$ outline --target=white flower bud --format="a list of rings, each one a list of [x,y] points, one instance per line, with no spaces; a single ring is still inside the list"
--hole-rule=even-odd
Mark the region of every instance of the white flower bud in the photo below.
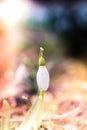
[[[39,66],[39,67],[36,78],[37,82],[37,84],[40,90],[42,90],[46,91],[48,89],[49,85],[49,74],[47,69],[46,66]]]
[[[27,80],[30,75],[26,66],[24,65],[20,65],[16,71],[15,76],[15,82],[17,83],[21,83],[27,81]]]

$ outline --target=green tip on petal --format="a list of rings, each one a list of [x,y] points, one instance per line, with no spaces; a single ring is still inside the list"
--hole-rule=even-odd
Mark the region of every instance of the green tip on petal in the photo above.
[[[45,60],[43,56],[44,56],[44,50],[41,46],[40,48],[40,55],[39,62],[39,66],[45,66],[46,62],[45,64]]]
[[[43,56],[44,50],[44,48],[40,47],[40,56]]]

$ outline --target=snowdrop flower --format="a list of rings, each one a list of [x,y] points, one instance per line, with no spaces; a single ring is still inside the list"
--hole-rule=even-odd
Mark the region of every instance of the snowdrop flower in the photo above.
[[[18,83],[22,83],[27,81],[30,75],[28,71],[28,68],[23,64],[19,65],[19,66],[16,71],[15,76],[15,82]]]
[[[37,84],[40,90],[42,90],[46,91],[48,89],[49,85],[49,74],[45,64],[45,60],[43,56],[44,49],[42,48],[40,48],[40,54],[39,63],[39,67],[36,78],[37,82]]]

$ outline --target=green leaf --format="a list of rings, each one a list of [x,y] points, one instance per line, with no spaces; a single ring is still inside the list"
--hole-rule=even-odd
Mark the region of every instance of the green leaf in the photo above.
[[[20,127],[15,129],[18,130],[33,130],[31,129],[35,130],[38,130],[39,125],[40,127],[41,119],[42,111],[43,111],[44,97],[43,95],[39,95],[36,101],[32,106],[28,112],[24,120],[20,126],[18,126]]]
[[[4,99],[2,108],[3,110],[2,117],[1,126],[1,130],[10,130],[10,107],[9,103],[5,100]]]

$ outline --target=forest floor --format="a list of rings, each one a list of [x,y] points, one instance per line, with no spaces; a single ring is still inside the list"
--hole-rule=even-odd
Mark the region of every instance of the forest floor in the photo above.
[[[87,69],[85,65],[79,62],[73,62],[73,60],[69,60],[71,61],[62,62],[58,67],[54,67],[54,68],[52,71],[50,86],[49,90],[45,93],[44,102],[45,100],[44,111],[42,117],[42,124],[40,128],[42,130],[87,130],[87,82],[86,78]],[[14,127],[18,126],[25,116],[29,106],[27,106],[25,101],[20,97],[19,96],[17,97],[11,97],[7,100],[10,102],[11,106],[11,124],[12,128],[10,129],[14,130]],[[27,96],[31,106],[34,102],[37,97],[37,95],[35,94],[30,95],[32,96],[26,95]],[[2,111],[0,111],[0,118],[2,114]]]

